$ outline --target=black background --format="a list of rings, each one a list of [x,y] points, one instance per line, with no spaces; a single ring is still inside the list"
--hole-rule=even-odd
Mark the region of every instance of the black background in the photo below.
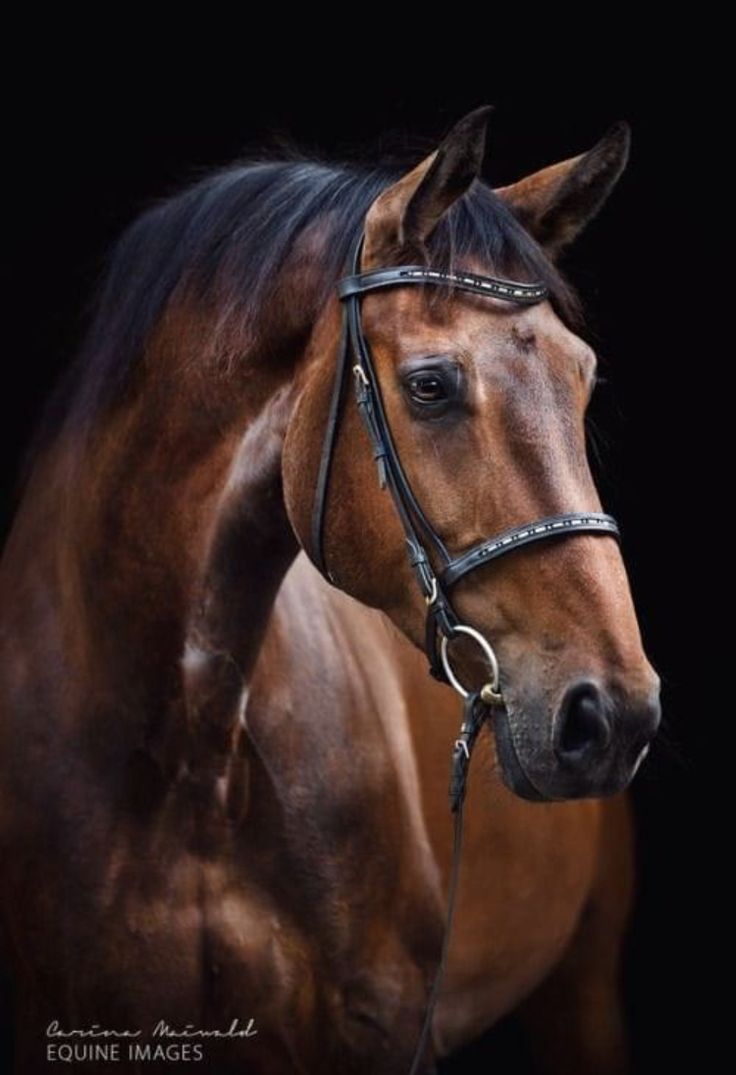
[[[696,218],[686,207],[687,167],[696,152],[681,108],[668,105],[652,90],[633,91],[614,81],[604,87],[589,83],[566,96],[548,94],[544,86],[513,92],[513,79],[501,92],[485,77],[389,80],[364,88],[353,72],[349,94],[285,69],[264,80],[239,75],[226,82],[186,71],[143,89],[133,61],[125,69],[73,83],[63,77],[48,81],[35,105],[27,101],[4,138],[12,140],[11,194],[6,199],[6,345],[1,463],[6,518],[12,517],[16,464],[44,398],[81,338],[103,254],[122,229],[150,200],[284,132],[306,149],[334,155],[345,147],[370,158],[420,137],[430,146],[462,113],[487,102],[497,106],[489,130],[486,176],[495,186],[591,147],[613,120],[627,119],[633,128],[631,163],[607,205],[563,263],[583,295],[588,313],[588,337],[599,352],[605,383],[598,387],[592,410],[604,461],[596,470],[605,505],[622,523],[624,551],[647,651],[663,679],[665,731],[634,785],[640,837],[640,892],[627,958],[626,993],[639,1072],[693,1067],[708,1035],[708,997],[699,957],[702,921],[710,913],[698,864],[702,832],[697,760],[704,734],[702,716],[692,703],[693,653],[689,619],[697,585],[688,529],[672,525],[689,494],[694,423],[701,406],[697,393],[702,308],[673,286],[673,275],[693,268]],[[458,1072],[524,1070],[523,1045],[510,1025],[442,1070]]]

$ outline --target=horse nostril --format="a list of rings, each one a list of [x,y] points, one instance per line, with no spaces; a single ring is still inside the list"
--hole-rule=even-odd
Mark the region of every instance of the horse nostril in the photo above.
[[[556,752],[561,759],[574,760],[601,753],[609,746],[612,736],[612,727],[601,692],[594,683],[584,682],[575,685],[568,690],[563,700],[559,716]]]

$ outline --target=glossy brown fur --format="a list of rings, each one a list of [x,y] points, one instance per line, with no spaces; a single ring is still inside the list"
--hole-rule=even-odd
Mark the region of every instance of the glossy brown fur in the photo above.
[[[43,1071],[46,1024],[148,1028],[158,1020],[217,1028],[253,1017],[259,1034],[243,1042],[207,1043],[208,1071],[405,1073],[411,1060],[441,939],[451,831],[447,807],[448,750],[458,723],[457,697],[427,677],[424,659],[393,624],[417,641],[421,611],[390,505],[376,487],[374,467],[353,409],[348,407],[336,454],[327,548],[345,594],[330,588],[297,550],[308,514],[338,330],[336,301],[315,324],[309,264],[320,247],[315,234],[291,261],[287,306],[272,313],[272,352],[284,358],[264,366],[243,341],[241,366],[206,378],[197,367],[211,313],[183,297],[166,314],[133,390],[95,429],[91,448],[79,459],[74,438],[59,438],[37,463],[2,561],[3,716],[0,726],[3,943],[16,982],[17,1072]],[[521,1004],[553,1072],[603,1074],[623,1070],[623,1047],[616,991],[620,941],[631,897],[630,826],[625,798],[529,804],[504,787],[487,730],[472,771],[459,907],[434,1036],[438,1055],[451,1051]],[[474,301],[429,317],[417,293],[366,300],[365,323],[380,365],[400,451],[416,489],[451,548],[548,511],[599,507],[575,433],[568,436],[563,412],[581,422],[591,356],[547,308],[512,311]],[[580,539],[523,553],[458,589],[458,606],[498,646],[511,706],[549,716],[568,677],[591,669],[637,693],[652,688],[619,555],[613,540]],[[474,423],[460,454],[429,471],[429,448],[408,433],[388,369],[402,351],[458,348],[492,411],[488,420]],[[472,460],[489,456],[492,430],[497,473],[488,485]],[[553,376],[522,372],[535,347]],[[531,393],[547,426],[536,428],[521,402]],[[490,351],[506,356],[501,373],[482,366]],[[371,233],[375,256],[382,254],[379,228]]]

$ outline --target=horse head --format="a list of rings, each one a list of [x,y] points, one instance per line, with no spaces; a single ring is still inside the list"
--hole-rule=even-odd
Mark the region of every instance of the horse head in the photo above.
[[[543,280],[546,299],[526,305],[452,288],[391,287],[372,290],[361,297],[361,330],[369,346],[391,439],[418,506],[453,557],[489,537],[538,519],[573,513],[602,513],[586,454],[585,414],[596,380],[596,354],[578,332],[574,306],[554,260],[603,204],[626,164],[629,140],[628,126],[618,123],[590,150],[494,191],[480,180],[487,110],[481,108],[458,122],[434,153],[380,193],[367,212],[356,270],[362,274],[392,266],[420,265],[467,274],[495,274],[521,281]],[[525,546],[456,580],[451,599],[459,618],[491,642],[498,659],[504,704],[494,717],[498,758],[504,779],[515,792],[533,800],[612,795],[630,782],[659,723],[658,678],[644,652],[625,567],[614,534],[580,532]],[[356,408],[346,405],[332,450],[323,539],[331,581],[363,603],[383,610],[416,645],[425,646],[426,603],[407,555],[406,533],[390,496],[376,479],[374,455]],[[328,422],[341,322],[337,297],[320,314],[310,340],[304,387],[286,438],[283,467],[287,510],[302,545],[316,558],[310,518],[320,469],[320,432]],[[479,677],[478,653],[462,638],[452,643],[453,665],[466,680]],[[479,216],[493,227],[478,228]]]

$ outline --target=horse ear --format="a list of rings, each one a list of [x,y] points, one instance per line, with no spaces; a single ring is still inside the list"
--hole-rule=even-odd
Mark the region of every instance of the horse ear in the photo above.
[[[366,216],[362,264],[362,271],[407,260],[426,260],[425,243],[445,212],[469,187],[480,171],[483,159],[487,118],[493,106],[484,106],[473,111],[457,122],[435,151],[401,179],[386,190],[373,202]]]
[[[575,237],[602,206],[623,171],[628,159],[630,143],[630,127],[625,121],[613,124],[600,141],[587,152],[552,165],[528,176],[513,184],[495,189],[496,195],[506,202],[516,217],[553,257]]]

